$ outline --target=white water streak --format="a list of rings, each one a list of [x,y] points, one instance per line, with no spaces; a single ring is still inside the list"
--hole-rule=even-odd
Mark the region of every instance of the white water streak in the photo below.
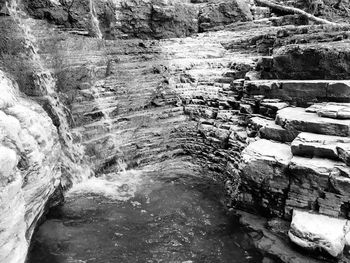
[[[90,0],[90,13],[92,26],[92,30],[93,32],[95,37],[101,39],[103,38],[103,35],[100,29],[100,24],[98,19],[97,16],[96,10],[93,1],[95,0]]]
[[[90,194],[102,196],[114,200],[122,201],[126,201],[134,197],[137,191],[143,180],[142,171],[134,170],[129,170],[116,173],[112,173],[103,175],[100,177],[93,177],[87,180],[77,184],[73,186],[73,187],[67,194],[68,197],[77,195]]]
[[[63,104],[59,101],[58,96],[55,91],[56,84],[56,80],[51,73],[49,69],[46,68],[41,58],[35,35],[34,35],[30,26],[30,18],[20,9],[21,0],[12,0],[8,3],[6,3],[9,13],[23,33],[23,38],[27,52],[35,68],[33,70],[37,77],[34,81],[36,88],[42,92],[43,97],[45,97],[50,104],[55,110],[60,120],[60,133],[68,148],[69,154],[72,155],[82,156],[84,150],[81,145],[73,144],[71,140],[71,136],[69,134],[69,126],[66,114],[68,111]],[[62,163],[68,167],[73,177],[73,183],[78,181],[87,180],[91,173],[89,167],[83,167],[74,161],[65,154],[62,154]]]

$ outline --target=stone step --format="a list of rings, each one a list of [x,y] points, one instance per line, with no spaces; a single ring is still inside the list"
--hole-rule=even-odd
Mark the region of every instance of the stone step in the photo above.
[[[299,156],[316,157],[321,157],[338,160],[340,159],[338,151],[338,146],[345,150],[350,143],[350,137],[340,137],[338,136],[324,135],[304,132],[298,135],[292,143],[291,147],[293,155]]]
[[[346,102],[350,102],[350,80],[253,80],[251,81],[246,81],[244,85],[244,93],[248,96],[263,95],[267,98],[276,98],[296,104],[298,106],[307,106],[310,101],[314,101],[316,100],[321,102],[326,101]]]
[[[289,107],[278,111],[276,118],[276,124],[277,124],[288,130],[293,130],[312,133],[329,135],[342,136],[346,137],[350,135],[350,120],[341,120],[321,117],[314,113],[306,112],[304,108],[294,107]]]
[[[274,215],[282,216],[284,212],[284,206],[285,192],[289,186],[289,179],[287,171],[292,155],[289,145],[281,143],[269,141],[270,140],[260,139],[248,145],[242,153],[242,177],[241,175],[242,182],[241,186],[245,191],[238,199],[239,205],[243,207],[252,207],[261,211]]]
[[[302,248],[315,251],[322,250],[334,257],[338,257],[342,254],[348,238],[350,228],[349,228],[347,220],[343,219],[339,219],[317,214],[303,211],[294,210],[290,229],[288,234],[291,241]]]
[[[250,123],[252,124],[254,129],[258,130],[261,138],[277,141],[282,142],[290,142],[294,140],[298,133],[296,132],[289,131],[276,124],[275,121],[266,119],[259,117],[254,117],[250,119]]]
[[[337,119],[350,119],[350,103],[335,103],[329,102],[331,103],[318,103],[313,105],[306,109],[307,112],[311,112],[316,113],[321,117],[325,117]]]

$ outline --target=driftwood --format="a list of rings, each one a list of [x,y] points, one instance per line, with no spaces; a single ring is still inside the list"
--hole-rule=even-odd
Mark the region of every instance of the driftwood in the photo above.
[[[257,4],[273,9],[287,13],[292,14],[299,14],[305,16],[311,21],[313,21],[319,24],[323,24],[334,25],[334,26],[338,25],[338,24],[315,16],[300,9],[292,7],[290,7],[274,3],[271,2],[267,0],[255,0]]]

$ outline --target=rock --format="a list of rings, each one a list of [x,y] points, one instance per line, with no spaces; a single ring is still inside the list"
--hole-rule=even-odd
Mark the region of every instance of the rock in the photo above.
[[[254,117],[249,120],[252,124],[259,132],[260,137],[266,139],[273,140],[281,142],[289,142],[293,141],[297,134],[297,133],[292,132],[287,130],[276,124],[275,123],[274,121],[265,119],[258,117]]]
[[[152,1],[142,0],[112,1],[94,0],[93,5],[96,15],[97,24],[104,38],[111,39],[122,37],[157,38],[182,37],[190,35],[198,32],[198,19],[199,7],[190,3],[176,0],[168,1]],[[49,22],[67,27],[72,31],[87,35],[93,36],[90,31],[92,27],[91,20],[90,0],[80,0],[74,1],[71,5],[65,4],[57,4],[57,1],[41,0],[29,1],[29,0],[24,1],[28,13],[36,18],[49,20]]]
[[[294,210],[289,236],[292,242],[303,248],[314,251],[319,249],[334,257],[338,257],[341,256],[345,245],[345,237],[349,231],[349,226],[347,220],[332,218],[327,216],[314,214],[302,211]]]
[[[199,15],[199,23],[200,31],[206,31],[211,28],[219,26],[228,24],[239,21],[247,21],[252,20],[252,15],[249,6],[247,2],[242,0],[232,0],[234,1],[226,0],[222,0],[218,2],[216,1],[210,1],[210,3],[202,8]]]
[[[344,137],[325,135],[310,133],[306,133],[304,132],[299,134],[293,142],[292,141],[291,147],[293,155],[312,157],[321,157],[338,160],[339,158],[337,149],[338,145],[345,145],[350,143],[350,138]]]
[[[327,118],[323,118],[313,113],[306,112],[304,108],[293,108],[289,107],[278,111],[276,118],[276,123],[287,129],[291,129],[294,130],[320,134],[340,136],[344,136],[345,137],[350,136],[350,120],[340,120]]]
[[[7,179],[8,180],[9,180],[8,176],[9,177],[17,164],[18,160],[18,156],[17,156],[15,151],[11,149],[1,146],[0,147],[0,174],[1,182]]]
[[[339,158],[349,166],[350,166],[350,148],[349,144],[344,144],[346,143],[339,145],[336,146],[337,153]]]
[[[244,92],[249,96],[258,95],[264,95],[266,98],[279,99],[290,102],[299,106],[308,106],[308,103],[320,101],[342,101],[347,102],[350,94],[350,81],[344,80],[334,81],[328,80],[256,80],[252,81],[245,81]]]
[[[240,200],[242,206],[262,211],[266,213],[283,216],[284,208],[284,194],[289,185],[289,179],[286,172],[292,156],[289,145],[268,141],[270,140],[261,139],[248,145],[248,146],[242,153],[242,186]],[[251,200],[247,199],[250,195]]]
[[[44,110],[36,103],[20,94],[17,84],[9,79],[7,75],[0,71],[0,84],[2,94],[0,112],[0,209],[0,262],[24,262],[31,237],[37,222],[45,211],[46,205],[59,183],[61,174],[60,167],[61,146],[59,142],[57,130]]]
[[[350,53],[347,47],[348,47],[349,43],[345,41],[340,42],[293,45],[288,45],[274,51],[273,58],[274,56],[273,69],[276,74],[277,78],[282,79],[340,79],[338,80],[346,79],[350,79],[349,66],[349,59]],[[333,58],[337,58],[336,62]]]
[[[291,218],[291,211],[296,208],[301,209],[310,210],[334,217],[339,217],[348,213],[347,209],[342,207],[348,201],[350,186],[350,169],[344,163],[322,158],[309,158],[294,156],[291,160],[289,165],[290,183],[290,187],[285,206],[285,218]]]
[[[264,260],[268,262],[304,263],[318,263],[321,261],[313,258],[299,250],[297,250],[290,246],[289,238],[287,234],[281,234],[280,230],[277,231],[273,228],[267,228],[266,226],[270,225],[269,221],[265,218],[260,216],[237,210],[237,212],[240,217],[240,222],[245,228],[248,232],[248,234],[252,240],[255,247],[262,251],[265,256]],[[285,230],[283,226],[282,232],[288,232],[289,226]],[[271,262],[270,258],[274,259]]]
[[[311,106],[306,110],[309,112],[316,112],[319,116],[337,119],[350,119],[350,103],[324,103],[320,104],[315,104]]]

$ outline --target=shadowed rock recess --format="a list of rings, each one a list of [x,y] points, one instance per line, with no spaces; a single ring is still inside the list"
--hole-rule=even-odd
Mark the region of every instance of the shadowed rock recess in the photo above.
[[[172,172],[221,181],[227,192],[227,206],[236,212],[255,246],[260,250],[265,262],[349,262],[348,251],[350,244],[350,68],[350,26],[342,22],[349,21],[349,1],[323,1],[315,8],[315,1],[278,1],[283,4],[301,8],[318,16],[339,22],[339,26],[317,25],[303,17],[275,12],[246,0],[0,0],[0,263],[20,263],[25,261],[34,230],[44,219],[49,209],[64,202],[64,194],[74,185],[95,176],[131,169],[162,170],[163,175]]]

